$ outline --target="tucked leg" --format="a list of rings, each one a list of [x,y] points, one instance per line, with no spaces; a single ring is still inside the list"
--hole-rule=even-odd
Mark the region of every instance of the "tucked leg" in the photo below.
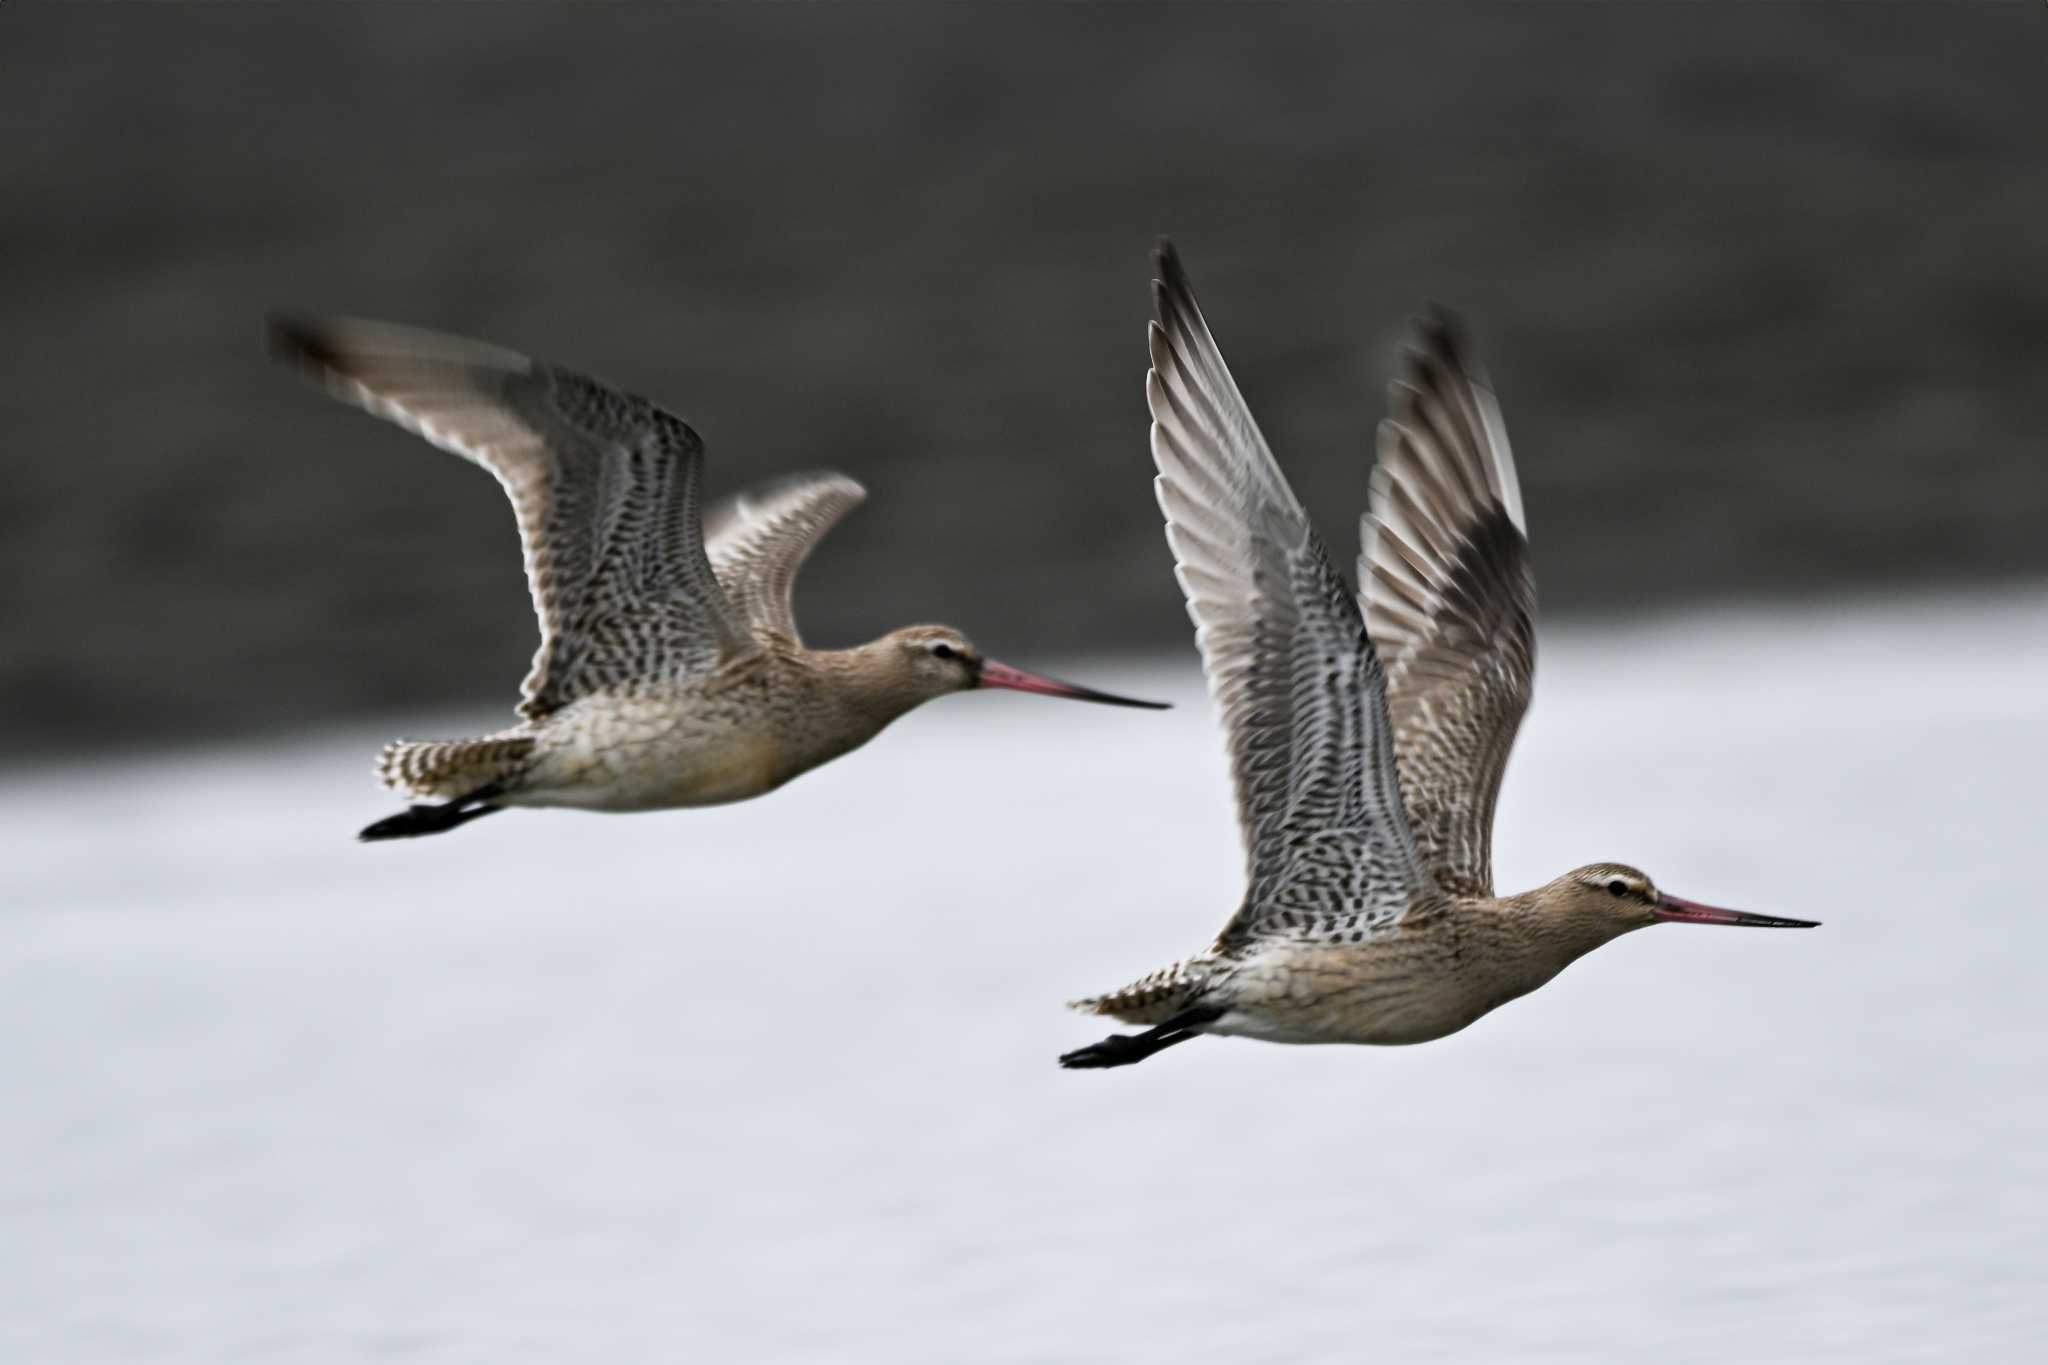
[[[406,810],[365,827],[358,835],[360,841],[376,841],[423,836],[447,831],[504,808],[489,803],[488,797],[496,791],[488,791],[440,804],[413,805]]]
[[[1093,1069],[1118,1067],[1137,1063],[1164,1049],[1199,1035],[1202,1026],[1220,1017],[1223,1011],[1214,1008],[1187,1011],[1143,1033],[1132,1035],[1113,1035],[1099,1042],[1061,1056],[1060,1066],[1070,1069]]]

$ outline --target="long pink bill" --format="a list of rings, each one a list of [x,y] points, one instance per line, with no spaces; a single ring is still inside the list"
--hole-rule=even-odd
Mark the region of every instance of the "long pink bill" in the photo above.
[[[1711,906],[1665,894],[1660,896],[1655,911],[1657,919],[1674,922],[1755,927],[1798,928],[1818,927],[1819,922],[1793,918],[1764,915]]]
[[[985,660],[978,667],[978,685],[987,688],[997,688],[1114,705],[1152,709],[1168,709],[1170,704],[1128,698],[1030,673],[992,660]]]

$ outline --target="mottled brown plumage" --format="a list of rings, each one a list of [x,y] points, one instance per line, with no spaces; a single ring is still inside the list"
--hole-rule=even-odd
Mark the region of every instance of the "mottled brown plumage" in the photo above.
[[[1152,1027],[1067,1054],[1067,1067],[1124,1066],[1203,1032],[1287,1042],[1417,1043],[1444,1036],[1547,981],[1571,961],[1617,936],[1662,920],[1801,928],[1810,922],[1719,910],[1660,893],[1642,873],[1620,864],[1589,864],[1529,893],[1495,897],[1490,862],[1491,822],[1506,760],[1529,699],[1534,659],[1534,588],[1516,474],[1495,397],[1453,320],[1441,312],[1424,319],[1381,426],[1359,561],[1359,598],[1344,586],[1231,379],[1172,247],[1159,249],[1147,390],[1159,502],[1229,750],[1248,867],[1244,901],[1209,949],[1076,1007]]]
[[[983,658],[960,632],[941,626],[909,627],[852,650],[812,651],[798,637],[791,600],[795,577],[811,547],[866,495],[855,481],[831,472],[798,475],[737,496],[700,515],[703,444],[684,421],[648,401],[500,348],[384,323],[274,323],[273,353],[315,374],[337,395],[487,468],[508,492],[517,517],[541,637],[513,728],[481,739],[396,743],[384,749],[377,770],[388,785],[426,802],[363,831],[368,840],[436,833],[510,805],[629,811],[723,803],[755,797],[866,742],[897,717],[937,696],[978,687],[1006,688],[1123,705],[1154,706],[1040,677]]]

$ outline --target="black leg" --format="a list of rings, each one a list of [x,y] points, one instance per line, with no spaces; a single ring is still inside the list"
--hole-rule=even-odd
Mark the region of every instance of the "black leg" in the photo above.
[[[357,837],[362,841],[376,841],[423,836],[448,831],[472,820],[504,809],[480,799],[480,794],[436,805],[415,805],[398,814],[378,821],[364,828]]]
[[[1097,1043],[1060,1056],[1060,1066],[1070,1069],[1101,1069],[1135,1064],[1164,1049],[1199,1035],[1200,1027],[1221,1017],[1224,1011],[1218,1008],[1187,1011],[1143,1033],[1132,1035],[1113,1035]]]

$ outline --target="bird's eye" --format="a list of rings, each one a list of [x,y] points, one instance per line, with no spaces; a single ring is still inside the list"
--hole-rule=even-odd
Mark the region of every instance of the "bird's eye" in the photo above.
[[[956,657],[956,652],[949,644],[939,643],[932,646],[930,651],[933,656],[940,659],[951,659]]]
[[[1628,891],[1628,885],[1624,880],[1617,878],[1609,880],[1606,884],[1606,888],[1613,896],[1620,897],[1626,895]]]

